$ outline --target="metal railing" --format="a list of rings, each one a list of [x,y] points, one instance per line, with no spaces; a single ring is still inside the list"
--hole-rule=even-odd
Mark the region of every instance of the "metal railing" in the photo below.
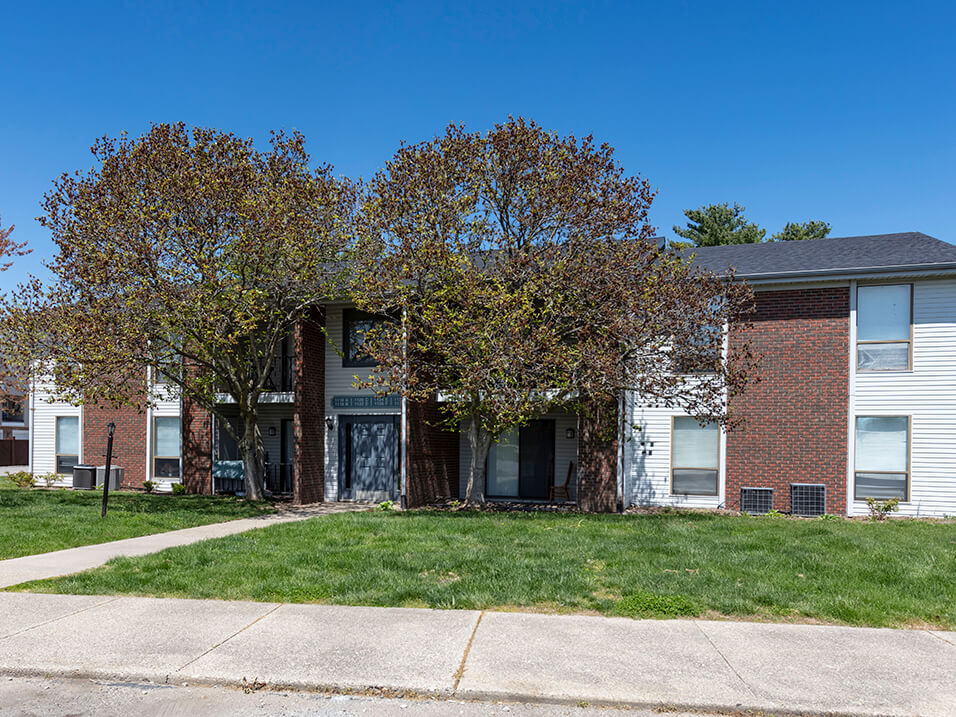
[[[290,494],[293,492],[294,474],[294,468],[292,463],[278,463],[276,464],[267,464],[265,476],[265,484],[268,491],[274,494]]]

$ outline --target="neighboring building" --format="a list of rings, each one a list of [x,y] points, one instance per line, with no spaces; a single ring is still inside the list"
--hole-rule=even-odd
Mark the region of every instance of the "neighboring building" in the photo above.
[[[17,397],[0,398],[0,439],[6,439],[29,440],[30,409],[28,396],[15,396]]]
[[[612,410],[590,420],[557,411],[503,437],[489,457],[488,494],[506,500],[547,501],[551,487],[568,483],[569,498],[588,510],[612,510],[635,504],[857,515],[866,513],[865,497],[899,497],[901,515],[956,515],[956,246],[916,233],[697,249],[696,262],[719,274],[731,267],[756,291],[756,312],[748,323],[728,327],[728,347],[748,338],[763,355],[759,382],[731,401],[730,412],[746,420],[742,428],[728,433],[670,410],[648,408],[632,395],[622,400],[625,421]],[[409,507],[463,495],[469,456],[463,433],[437,428],[438,403],[411,403],[354,389],[352,377],[368,370],[367,360],[355,351],[356,339],[372,319],[341,303],[315,310],[313,320],[301,323],[283,349],[259,422],[268,456],[268,489],[291,494],[297,502],[402,499]],[[118,421],[115,462],[126,467],[126,483],[134,487],[147,477],[169,483],[182,479],[193,492],[226,492],[241,489],[242,468],[233,442],[207,412],[185,401],[169,400],[142,414],[43,403],[43,390],[34,389],[34,470],[67,472],[72,461],[102,463],[107,421]],[[619,427],[618,440],[608,440],[595,428],[608,422]],[[323,329],[345,348],[344,357],[326,340]]]

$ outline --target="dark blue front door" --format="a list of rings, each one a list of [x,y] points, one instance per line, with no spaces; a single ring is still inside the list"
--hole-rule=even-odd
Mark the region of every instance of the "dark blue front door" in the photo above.
[[[397,416],[341,416],[339,426],[339,455],[340,499],[378,502],[397,498],[399,488],[399,449]]]

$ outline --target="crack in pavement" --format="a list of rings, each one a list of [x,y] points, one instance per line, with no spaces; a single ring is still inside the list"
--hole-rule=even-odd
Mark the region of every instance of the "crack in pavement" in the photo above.
[[[185,664],[173,671],[173,673],[180,672],[190,665],[224,644],[274,612],[284,605],[284,603],[280,603],[224,639],[211,647],[196,657],[186,662]]]
[[[759,699],[760,696],[733,666],[706,632],[702,628],[698,621],[694,620],[694,624],[700,632],[711,645],[715,651],[722,659],[728,667],[737,677],[744,686],[751,694],[755,698]]]
[[[115,596],[108,599],[63,615],[55,617],[6,635],[0,636],[0,640],[6,639],[23,633],[75,615],[110,603],[119,599],[121,596]]]
[[[465,665],[478,629],[485,612],[483,609],[479,614],[474,628],[464,651],[460,665],[454,676],[455,680],[453,687],[453,692],[457,691],[465,670]]]

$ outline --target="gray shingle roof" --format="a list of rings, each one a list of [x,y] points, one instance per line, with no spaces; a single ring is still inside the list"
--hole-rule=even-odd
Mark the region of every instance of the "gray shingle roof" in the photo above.
[[[896,269],[956,269],[956,246],[918,232],[902,233],[796,241],[705,247],[687,250],[694,254],[696,265],[720,275],[733,266],[738,277],[751,279],[826,275],[830,274],[871,273]]]

